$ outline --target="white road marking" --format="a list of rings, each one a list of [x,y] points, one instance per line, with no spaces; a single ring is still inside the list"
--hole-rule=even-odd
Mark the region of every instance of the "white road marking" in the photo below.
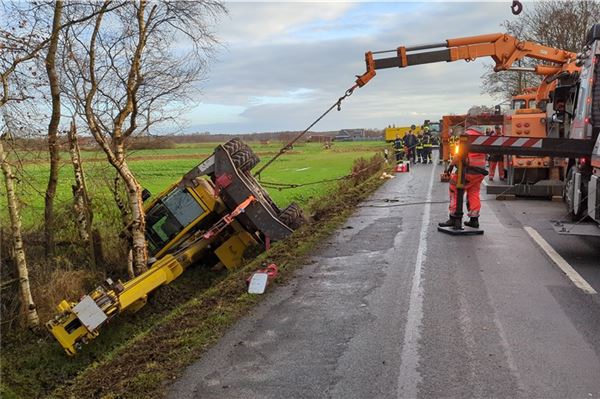
[[[433,167],[431,173],[420,230],[419,245],[417,251],[416,264],[411,287],[408,312],[404,338],[401,355],[401,361],[398,379],[398,398],[417,398],[417,387],[421,377],[417,369],[419,361],[418,348],[418,342],[420,338],[420,331],[423,315],[423,295],[421,283],[422,269],[423,264],[426,258],[425,254],[427,250],[427,230],[430,223],[430,215],[432,191],[436,167]]]
[[[576,271],[572,267],[536,230],[528,226],[524,226],[524,229],[554,263],[558,266],[573,283],[577,287],[587,294],[597,294],[597,291],[592,288],[582,276]]]
[[[310,169],[310,167],[305,167],[303,168],[297,169],[294,171],[304,171]]]

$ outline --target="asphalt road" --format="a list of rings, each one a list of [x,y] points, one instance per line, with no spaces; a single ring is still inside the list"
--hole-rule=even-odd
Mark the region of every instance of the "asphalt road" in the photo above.
[[[548,221],[564,216],[563,205],[548,201],[498,201],[487,197],[480,221],[486,233],[482,236],[452,237],[436,232],[436,222],[447,219],[447,185],[438,181],[441,168],[417,164],[410,173],[400,174],[380,188],[335,235],[321,245],[288,285],[271,289],[263,302],[239,322],[170,388],[170,398],[461,398],[591,398],[600,397],[600,298],[582,292],[557,268],[525,230],[524,225],[534,228],[600,293],[600,239],[557,236]]]

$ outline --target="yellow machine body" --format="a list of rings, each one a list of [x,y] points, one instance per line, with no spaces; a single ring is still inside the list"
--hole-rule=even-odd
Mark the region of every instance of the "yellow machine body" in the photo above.
[[[199,179],[193,187],[178,188],[178,183],[173,184],[146,207],[146,212],[176,189],[186,191],[201,209],[200,215],[194,219],[153,256],[157,259],[147,271],[124,283],[107,280],[106,286],[100,286],[85,296],[77,303],[63,300],[57,307],[59,314],[45,324],[47,328],[62,346],[67,354],[74,355],[79,347],[97,337],[99,328],[112,317],[126,311],[137,311],[145,305],[149,294],[159,287],[170,283],[182,274],[187,267],[199,261],[211,246],[217,246],[215,253],[228,269],[239,267],[242,263],[242,256],[246,248],[257,243],[253,236],[235,219],[228,221],[226,229],[221,229],[218,234],[208,237],[203,234],[210,228],[195,230],[195,227],[210,217],[221,216],[226,207],[216,194],[212,183],[204,179]],[[209,228],[215,223],[211,220]]]
[[[214,253],[225,267],[230,270],[241,266],[247,248],[287,237],[294,231],[291,227],[304,218],[300,213],[292,218],[277,207],[268,194],[252,176],[249,172],[260,160],[246,144],[236,138],[216,147],[214,152],[144,207],[146,218],[146,239],[149,255],[148,270],[129,281],[123,282],[109,279],[75,302],[63,300],[57,307],[58,314],[46,323],[46,327],[69,355],[74,355],[81,346],[97,337],[100,328],[120,313],[137,311],[145,305],[150,294],[158,288],[175,280],[191,265],[215,259],[207,255]]]

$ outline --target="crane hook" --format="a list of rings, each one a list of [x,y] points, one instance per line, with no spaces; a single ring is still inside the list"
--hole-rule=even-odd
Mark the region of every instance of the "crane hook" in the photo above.
[[[523,8],[523,6],[521,2],[517,0],[513,0],[511,7],[512,14],[514,15],[518,15],[522,12]]]

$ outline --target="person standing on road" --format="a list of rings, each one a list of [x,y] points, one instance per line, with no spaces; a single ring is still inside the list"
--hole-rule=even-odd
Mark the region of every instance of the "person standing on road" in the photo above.
[[[395,154],[396,164],[400,163],[402,159],[404,156],[404,143],[402,139],[401,139],[399,135],[396,135],[396,138],[394,142],[394,150]]]
[[[488,158],[489,162],[489,181],[493,181],[494,179],[496,167],[498,168],[498,172],[500,180],[503,181],[505,180],[504,171],[504,156],[500,154],[491,153]],[[492,133],[492,136],[502,136],[502,131],[500,126],[496,125],[494,129],[494,133]]]
[[[404,137],[404,144],[407,149],[407,153],[408,157],[412,164],[416,163],[415,162],[415,148],[417,144],[417,141],[413,131],[415,129],[415,125],[411,125],[411,127]]]
[[[466,168],[464,188],[467,198],[467,214],[471,220],[463,222],[468,227],[479,228],[479,217],[481,208],[480,193],[480,187],[484,177],[489,173],[485,170],[486,158],[485,154],[479,153],[469,153],[464,167]],[[449,227],[454,226],[454,221],[459,218],[456,216],[458,195],[457,190],[457,174],[453,172],[450,179],[449,190],[450,203],[449,206],[449,219],[445,222],[439,223],[439,227]],[[481,133],[473,129],[469,129],[464,134],[481,136]],[[460,154],[457,154],[452,160],[450,168],[457,164],[459,159]]]
[[[417,135],[416,151],[417,155],[417,159],[416,163],[424,163],[423,160],[423,136],[420,132],[418,136]]]
[[[427,129],[423,135],[422,144],[423,142],[423,153],[424,163],[432,163],[432,153],[433,141],[431,136]]]

